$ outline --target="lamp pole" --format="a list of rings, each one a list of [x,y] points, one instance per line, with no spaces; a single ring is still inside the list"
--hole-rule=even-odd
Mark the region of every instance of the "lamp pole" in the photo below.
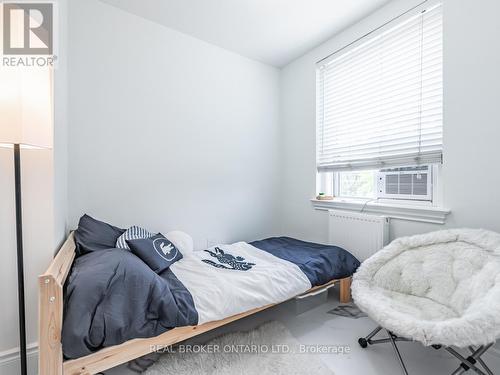
[[[21,187],[21,171],[20,148],[20,144],[14,144],[14,160],[15,182],[15,193],[16,215],[16,228],[17,250],[17,262],[18,284],[19,323],[19,327],[21,372],[22,375],[27,375],[27,360],[26,337],[25,314],[24,278],[23,242],[22,221],[22,210]]]

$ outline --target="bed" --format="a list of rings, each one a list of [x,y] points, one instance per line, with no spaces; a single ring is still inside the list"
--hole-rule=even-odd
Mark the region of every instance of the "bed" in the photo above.
[[[144,262],[129,251],[110,247],[117,239],[112,237],[120,233],[117,228],[109,226],[110,239],[96,241],[91,232],[103,228],[78,229],[72,232],[46,272],[39,277],[40,297],[39,373],[43,375],[94,374],[151,352],[158,346],[168,346],[250,315],[295,297],[340,283],[342,303],[350,300],[350,277],[359,265],[359,261],[346,251],[338,247],[315,244],[286,237],[275,237],[249,243],[239,242],[184,254],[184,258],[157,275]]]

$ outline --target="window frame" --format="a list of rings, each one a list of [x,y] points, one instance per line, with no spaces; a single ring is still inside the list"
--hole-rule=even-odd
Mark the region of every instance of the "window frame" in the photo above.
[[[325,188],[331,192],[333,196],[342,199],[347,199],[371,201],[376,200],[382,202],[388,202],[395,203],[400,202],[404,204],[427,205],[438,207],[442,206],[442,184],[440,184],[442,167],[440,164],[428,165],[431,169],[432,183],[432,200],[420,200],[396,198],[378,198],[375,196],[372,198],[349,196],[345,196],[340,194],[340,172],[320,172],[323,173],[330,173],[332,181],[331,182],[332,186],[330,189],[324,184],[318,186],[319,192],[323,192]],[[375,193],[377,184],[376,177],[374,177],[374,191]]]
[[[432,172],[432,201],[425,201],[405,199],[377,198],[376,197],[370,198],[350,196],[344,196],[340,195],[340,172],[317,172],[317,194],[324,193],[327,195],[332,195],[335,199],[362,201],[365,202],[371,201],[386,202],[393,204],[418,205],[424,205],[428,206],[441,207],[443,202],[443,187],[441,182],[442,166],[440,165],[430,165]],[[374,186],[376,186],[376,177],[374,177]]]
[[[377,198],[339,197],[339,172],[327,171],[316,172],[316,193],[322,192],[335,198],[331,200],[319,200],[315,198],[311,199],[311,203],[316,210],[324,210],[337,209],[364,212],[371,214],[382,215],[397,219],[436,224],[444,224],[451,211],[443,206],[444,202],[442,170],[442,164],[433,164],[432,169],[432,201],[425,201],[398,199]],[[440,0],[429,0],[423,3],[419,4],[389,20],[385,23],[361,36],[355,40],[318,61],[316,66],[341,52],[346,52],[360,44],[368,36],[375,36],[391,27],[397,22],[401,22],[428,8],[444,2]],[[374,179],[374,186],[377,180]]]

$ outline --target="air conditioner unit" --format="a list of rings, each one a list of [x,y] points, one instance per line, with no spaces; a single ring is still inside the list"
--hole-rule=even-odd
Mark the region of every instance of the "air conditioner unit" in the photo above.
[[[383,169],[377,173],[377,198],[414,200],[432,201],[432,168],[429,166],[417,166],[415,167],[410,167]]]

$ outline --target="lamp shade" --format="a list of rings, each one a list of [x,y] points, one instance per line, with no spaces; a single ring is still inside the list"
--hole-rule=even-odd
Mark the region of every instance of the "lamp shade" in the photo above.
[[[23,146],[29,146],[43,148],[52,148],[53,144],[53,89],[52,68],[0,67],[0,144],[19,144]]]

